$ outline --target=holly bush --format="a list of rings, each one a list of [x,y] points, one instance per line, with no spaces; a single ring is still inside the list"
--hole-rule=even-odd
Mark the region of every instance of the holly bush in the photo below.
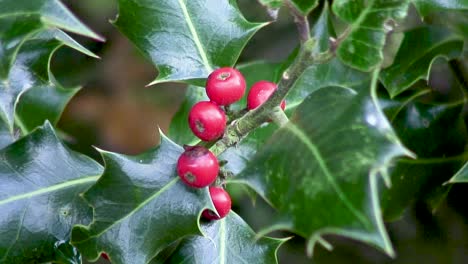
[[[328,235],[336,235],[362,242],[392,257],[397,256],[383,222],[399,219],[407,207],[416,200],[425,201],[434,211],[453,186],[468,181],[468,156],[465,151],[468,142],[467,119],[468,65],[466,43],[468,36],[468,1],[453,0],[258,0],[271,19],[261,22],[248,22],[234,0],[118,0],[119,12],[113,24],[154,66],[158,73],[151,85],[169,82],[181,82],[189,85],[184,101],[172,121],[167,135],[160,131],[160,144],[138,155],[126,155],[100,149],[101,158],[87,156],[70,149],[68,136],[57,126],[63,111],[80,89],[61,85],[50,66],[56,51],[65,46],[91,57],[99,57],[73,39],[78,35],[100,42],[105,39],[86,26],[58,0],[0,0],[0,263],[81,263],[83,259],[95,261],[104,253],[114,263],[277,263],[277,250],[290,239],[284,236],[273,238],[281,230],[306,239],[305,253],[312,257],[317,244],[331,250]],[[192,188],[178,178],[176,165],[185,149],[197,146],[209,149],[219,160],[219,174],[213,185],[245,187],[251,199],[263,199],[275,212],[268,224],[255,231],[233,210],[223,219],[204,219],[201,214],[206,210],[216,212],[208,187]],[[235,66],[245,77],[248,91],[255,82],[266,81],[278,84],[266,101],[256,108],[246,108],[246,98],[221,108],[226,115],[227,125],[221,136],[210,141],[200,141],[189,128],[188,117],[192,105],[208,99],[204,90],[207,78],[215,69]],[[297,47],[280,62],[254,61],[237,63],[243,49],[258,31],[275,24],[279,12],[287,12],[297,26]],[[445,87],[432,80],[451,80]],[[284,99],[287,105],[285,111],[279,106]],[[449,69],[441,72],[435,65]]]

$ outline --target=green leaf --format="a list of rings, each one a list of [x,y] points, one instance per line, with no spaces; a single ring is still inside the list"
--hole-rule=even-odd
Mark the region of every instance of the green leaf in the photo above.
[[[20,96],[27,90],[37,85],[43,86],[50,81],[43,73],[47,73],[48,67],[48,60],[44,53],[52,53],[59,44],[53,47],[52,43],[39,45],[38,41],[45,38],[44,34],[50,36],[49,42],[54,37],[62,41],[68,38],[64,43],[71,46],[88,55],[92,54],[67,37],[64,33],[58,33],[62,29],[96,39],[102,39],[80,22],[57,0],[41,0],[33,1],[21,0],[17,1],[9,0],[0,0],[0,7],[0,117],[6,120],[9,130],[13,131],[15,108]],[[37,118],[34,126],[42,124],[45,118]],[[55,116],[47,117],[53,120],[58,118]],[[54,109],[49,111],[62,112]]]
[[[363,73],[353,69],[345,65],[339,60],[336,58],[325,64],[314,64],[307,68],[296,83],[287,97],[288,107],[293,109],[302,103],[304,99],[312,93],[322,88],[330,86],[357,88],[369,82],[369,74]]]
[[[447,10],[453,10],[453,11],[457,10],[459,11],[464,10],[468,10],[468,2],[465,0],[412,0],[418,11],[421,15],[421,16],[425,16],[431,13]]]
[[[319,1],[317,0],[290,0],[293,5],[305,16],[306,16],[318,5]]]
[[[44,126],[0,151],[0,211],[0,228],[2,234],[0,238],[0,263],[42,263],[55,259],[55,244],[69,239],[72,226],[76,224],[86,224],[92,220],[92,209],[78,196],[97,180],[102,171],[102,167],[87,157],[68,150],[59,140],[54,133],[50,124],[46,122]]]
[[[344,21],[350,24],[346,38],[342,41],[338,47],[337,52],[338,57],[346,64],[362,71],[370,71],[378,67],[383,60],[383,50],[388,32],[393,29],[394,24],[404,18],[407,14],[408,4],[409,0],[335,0],[332,7],[335,14]]]
[[[15,58],[16,54],[23,42],[33,34],[45,29],[57,28],[61,29],[95,39],[100,40],[104,40],[100,36],[96,34],[84,25],[58,0],[37,0],[33,1],[25,0],[0,0],[0,65],[0,77],[5,77],[8,73],[9,69]]]
[[[253,230],[244,222],[242,218],[232,211],[226,218],[218,221],[204,222],[202,226],[205,237],[201,236],[195,236],[184,239],[173,255],[166,263],[208,263],[212,264],[219,263],[227,264],[248,263],[250,264],[277,263],[276,253],[279,247],[285,240],[268,238],[263,238],[257,239]]]
[[[422,27],[406,32],[403,42],[392,65],[381,72],[380,79],[392,97],[393,97],[403,92],[420,79],[428,80],[430,71],[433,64],[437,58],[444,58],[448,60],[459,57],[463,50],[463,38],[455,35],[446,29],[435,27]]]
[[[383,189],[381,197],[382,210],[386,219],[396,219],[400,217],[408,206],[415,200],[426,200],[433,199],[433,195],[449,187],[441,185],[451,178],[461,166],[465,158],[463,153],[468,137],[468,133],[463,118],[463,103],[428,104],[424,95],[430,94],[428,90],[424,90],[406,98],[391,101],[392,105],[385,109],[397,134],[404,144],[417,155],[417,159],[400,158],[390,170],[392,187]]]
[[[330,39],[332,37],[336,37],[336,34],[333,28],[332,23],[330,19],[329,12],[329,7],[326,1],[320,15],[312,29],[311,35],[317,40],[317,44],[315,47],[314,52],[318,53],[327,51],[329,49]]]
[[[67,89],[61,86],[55,79],[51,71],[50,66],[51,61],[54,54],[60,47],[66,46],[79,51],[90,56],[96,57],[94,54],[87,50],[64,33],[61,30],[53,30],[43,31],[28,40],[22,47],[18,55],[15,63],[10,73],[11,87],[18,91],[20,96],[16,106],[16,122],[25,134],[48,120],[55,125],[58,121],[65,107],[72,97],[78,92],[79,88]]]
[[[7,128],[7,124],[0,119],[0,150],[14,141],[14,137],[10,132],[8,126]]]
[[[319,3],[318,0],[258,0],[261,4],[265,6],[271,10],[279,9],[283,5],[285,1],[290,1],[290,2],[302,15],[307,16],[314,8],[318,6]]]
[[[464,183],[468,182],[468,162],[466,162],[461,169],[459,169],[455,175],[450,179],[449,183]]]
[[[283,0],[258,0],[262,5],[267,7],[271,9],[279,9],[283,4]]]
[[[72,244],[76,246],[85,258],[94,261],[99,257],[101,252],[106,252],[109,256],[113,263],[147,263],[168,245],[184,236],[200,234],[198,219],[205,208],[213,208],[207,188],[200,189],[190,188],[180,181],[176,173],[176,163],[183,149],[163,136],[159,147],[148,151],[138,156],[128,156],[109,152],[101,151],[106,165],[104,173],[98,182],[85,193],[84,197],[94,209],[94,220],[89,226],[76,226],[72,233]]]
[[[60,241],[55,244],[55,249],[56,247],[55,254],[54,263],[63,264],[82,264],[82,260],[81,255],[77,250],[77,249],[70,244],[69,241]]]
[[[366,242],[384,251],[390,255],[394,253],[383,224],[379,203],[378,184],[378,172],[385,174],[390,161],[395,157],[409,153],[398,141],[390,125],[381,111],[374,95],[378,72],[374,72],[369,90],[369,83],[355,88],[345,87],[329,87],[317,90],[305,99],[292,116],[289,123],[277,131],[254,157],[242,175],[232,181],[246,184],[252,188],[269,202],[278,212],[278,218],[260,233],[265,233],[280,229],[290,230],[308,239],[308,252],[311,254],[316,241],[329,246],[321,237],[325,234],[338,234]]]
[[[438,193],[441,189],[445,189],[449,187],[442,185],[454,175],[463,163],[464,156],[455,156],[444,158],[433,158],[411,159],[403,158],[397,160],[395,165],[390,170],[391,184],[390,188],[382,188],[381,201],[382,210],[385,220],[396,220],[403,216],[404,211],[416,200],[428,200],[433,199],[433,195]]]
[[[234,66],[243,48],[256,31],[267,24],[265,23],[250,23],[242,16],[234,0],[221,0],[214,3],[206,0],[178,0],[158,1],[136,0],[119,0],[119,15],[116,24],[120,31],[130,39],[138,49],[144,53],[159,70],[158,78],[151,84],[170,81],[187,81],[206,78],[215,68],[223,66]]]

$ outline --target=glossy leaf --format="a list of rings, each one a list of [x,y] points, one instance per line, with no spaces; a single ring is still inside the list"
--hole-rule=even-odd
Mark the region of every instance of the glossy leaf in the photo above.
[[[43,31],[29,39],[22,47],[11,71],[12,79],[11,86],[20,91],[20,97],[16,107],[16,123],[20,126],[24,133],[27,133],[47,120],[55,125],[58,121],[65,107],[71,98],[78,92],[78,88],[71,89],[62,87],[55,79],[51,71],[50,66],[51,60],[54,54],[60,47],[64,46],[72,48],[90,56],[96,57],[95,55],[80,45],[63,32],[58,30]]]
[[[0,150],[14,141],[14,137],[10,132],[7,126],[7,124],[0,119]]]
[[[304,99],[312,93],[322,88],[330,86],[345,87],[356,88],[369,82],[369,74],[363,73],[353,69],[345,65],[339,60],[336,58],[325,64],[314,64],[307,68],[296,83],[287,97],[288,107],[294,108],[301,104]]]
[[[305,99],[292,116],[289,123],[277,131],[259,151],[250,162],[241,177],[232,181],[247,184],[268,201],[278,212],[278,218],[268,227],[262,233],[280,229],[290,230],[308,239],[308,250],[311,254],[316,242],[323,242],[323,234],[338,234],[366,242],[393,256],[393,250],[384,228],[379,204],[378,183],[378,171],[385,173],[390,161],[395,157],[409,153],[398,141],[385,117],[380,111],[371,90],[375,88],[377,72],[373,76],[372,87],[362,85],[354,89],[347,87],[331,87],[317,90]]]
[[[234,0],[222,0],[214,2],[206,0],[175,0],[161,1],[131,0],[119,0],[119,16],[116,25],[124,35],[128,37],[140,51],[144,53],[159,70],[159,75],[153,83],[172,81],[203,79],[207,77],[215,68],[223,66],[234,66],[243,48],[256,31],[267,24],[264,23],[250,23],[242,16]]]
[[[76,246],[85,258],[94,261],[99,257],[101,252],[106,252],[113,263],[146,263],[167,246],[183,236],[200,234],[198,219],[205,208],[213,208],[207,189],[197,189],[188,187],[180,180],[176,173],[176,163],[183,149],[163,136],[161,145],[157,148],[137,156],[128,156],[109,152],[101,151],[106,165],[104,173],[100,180],[85,193],[84,197],[94,209],[94,220],[89,226],[78,226],[73,229],[72,238],[72,244]]]
[[[8,127],[12,132],[14,118],[15,106],[19,96],[25,91],[31,87],[32,83],[26,81],[30,80],[28,69],[21,69],[24,65],[24,60],[31,59],[32,54],[34,47],[26,47],[26,51],[21,49],[22,45],[29,39],[36,36],[41,35],[41,32],[59,28],[68,31],[97,39],[102,39],[90,30],[80,22],[57,0],[39,0],[35,1],[21,0],[0,0],[0,77],[1,81],[0,88],[0,116],[7,121]],[[30,56],[26,59],[24,56]]]
[[[427,91],[423,91],[401,100],[392,100],[393,106],[385,108],[395,130],[399,137],[405,145],[416,154],[417,159],[400,158],[390,169],[391,181],[391,188],[382,189],[381,201],[384,215],[386,219],[395,219],[400,217],[408,206],[416,200],[422,200],[433,199],[432,195],[449,187],[441,185],[452,177],[464,162],[464,146],[467,142],[468,133],[462,116],[463,104],[449,103],[429,104],[424,102]]]
[[[243,219],[232,211],[227,217],[219,221],[203,222],[202,226],[203,232],[206,237],[201,236],[191,237],[183,240],[179,247],[172,256],[166,263],[207,263],[211,264],[220,263],[227,264],[248,263],[250,264],[277,263],[277,258],[276,253],[279,247],[284,241],[279,239],[265,238],[256,239],[254,231],[242,220]]]
[[[319,4],[318,0],[287,0],[303,15],[307,15]],[[278,9],[283,5],[285,0],[258,0],[261,4],[271,9]]]
[[[303,15],[307,15],[318,5],[319,1],[317,0],[291,0],[291,2]]]
[[[464,183],[468,182],[468,162],[464,164],[462,168],[459,169],[455,175],[451,178],[449,182],[452,183]]]
[[[336,37],[336,34],[331,23],[329,13],[330,11],[328,6],[328,2],[325,2],[324,6],[319,17],[318,17],[317,21],[311,30],[312,30],[311,35],[317,40],[317,44],[314,51],[318,53],[327,51],[329,49],[330,39],[332,37]]]
[[[447,10],[457,10],[459,11],[464,10],[468,10],[468,2],[465,0],[413,0],[413,2],[416,7],[421,15],[424,16],[428,15],[430,13]]]
[[[444,58],[448,60],[459,57],[463,49],[463,38],[455,35],[446,29],[435,27],[422,27],[406,32],[403,42],[392,65],[382,71],[380,79],[385,86],[392,97],[397,95],[403,92],[416,82],[422,79],[428,81],[430,72],[432,65],[437,58]]]
[[[337,51],[338,57],[346,64],[362,71],[370,71],[379,66],[383,59],[383,50],[385,43],[387,33],[392,30],[395,24],[404,18],[407,14],[409,0],[373,0],[369,1],[361,0],[338,0],[333,3],[332,8],[335,14],[344,21],[350,24],[345,38],[339,45]]]
[[[0,151],[0,208],[1,212],[0,217],[0,263],[42,263],[56,259],[56,244],[69,239],[72,226],[76,224],[88,224],[92,218],[92,209],[78,196],[95,182],[102,172],[102,167],[92,160],[80,154],[75,153],[66,148],[55,135],[50,124],[46,122],[44,126]]]

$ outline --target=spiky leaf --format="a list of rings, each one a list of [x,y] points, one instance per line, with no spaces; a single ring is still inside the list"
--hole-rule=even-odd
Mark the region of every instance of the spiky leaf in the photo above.
[[[389,163],[394,157],[408,153],[397,140],[395,135],[373,96],[378,72],[373,73],[372,85],[361,85],[355,88],[345,87],[330,87],[317,90],[305,99],[293,115],[290,122],[275,133],[253,158],[241,177],[233,180],[250,186],[278,210],[278,218],[264,232],[280,229],[290,230],[308,239],[310,253],[316,241],[322,241],[322,235],[331,233],[343,235],[366,242],[392,255],[393,251],[384,228],[379,203],[377,171],[385,172]]]
[[[101,151],[106,165],[104,173],[100,180],[85,193],[84,197],[94,209],[94,220],[89,226],[78,226],[73,229],[72,242],[79,250],[85,258],[94,261],[100,256],[100,252],[106,252],[113,263],[146,263],[167,246],[182,237],[189,235],[200,234],[198,219],[205,208],[213,208],[207,189],[197,189],[189,187],[180,180],[176,173],[176,162],[184,149],[162,136],[162,143],[158,148],[150,150],[138,156],[128,156],[109,152]]]
[[[203,232],[207,237],[197,236],[188,238],[183,240],[178,248],[166,263],[188,263],[225,264],[248,263],[257,264],[270,263],[277,263],[276,251],[285,240],[266,238],[257,239],[253,230],[244,222],[242,218],[232,211],[228,216],[223,219],[218,221],[204,222],[202,225]]]
[[[35,1],[21,0],[1,0],[0,3],[0,108],[0,117],[6,120],[8,127],[12,132],[14,119],[15,107],[19,97],[23,92],[29,89],[38,82],[33,75],[37,73],[31,70],[31,64],[39,63],[46,64],[47,60],[43,61],[37,62],[38,58],[33,59],[34,52],[44,52],[42,51],[34,51],[34,46],[22,48],[28,39],[41,36],[41,32],[61,29],[86,36],[91,38],[102,39],[86,27],[57,0],[39,0]],[[39,71],[46,72],[47,68],[45,67]],[[45,79],[46,84],[49,79]],[[48,50],[52,52],[53,48]]]
[[[433,27],[421,27],[416,29],[406,32],[403,42],[392,65],[381,72],[381,80],[392,97],[402,93],[417,81],[422,79],[427,81],[429,78],[429,74],[434,61],[438,58],[442,58],[449,60],[460,56],[463,49],[463,38],[458,36],[443,28]]]
[[[363,71],[370,71],[376,68],[383,61],[383,50],[387,33],[392,30],[395,24],[406,16],[408,7],[409,0],[338,0],[333,3],[332,8],[335,14],[344,21],[350,24],[345,38],[338,47],[337,54],[344,63],[350,66]]]
[[[158,69],[159,75],[153,83],[172,81],[202,79],[207,77],[215,68],[223,66],[234,66],[243,48],[256,31],[265,25],[264,23],[249,23],[240,13],[235,0],[222,0],[214,2],[206,0],[178,0],[158,1],[136,0],[119,0],[119,15],[116,25],[133,43],[141,51],[145,54]]]
[[[0,238],[0,263],[42,263],[56,259],[56,244],[69,239],[72,226],[76,224],[88,224],[92,218],[92,210],[78,195],[93,184],[102,172],[102,167],[91,159],[71,151],[62,144],[53,132],[51,125],[47,123],[26,137],[19,140],[0,151],[0,211],[0,229],[2,234]]]

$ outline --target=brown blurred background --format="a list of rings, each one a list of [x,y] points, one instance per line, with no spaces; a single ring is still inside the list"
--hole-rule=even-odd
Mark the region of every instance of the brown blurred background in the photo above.
[[[83,88],[68,106],[59,125],[71,147],[99,160],[99,156],[91,146],[127,154],[137,154],[157,144],[159,140],[158,126],[167,133],[170,121],[183,99],[186,87],[180,84],[166,84],[149,87],[144,87],[153,80],[157,73],[155,69],[129,42],[109,21],[115,18],[117,13],[117,0],[62,0],[66,5],[89,26],[108,40],[104,43],[98,43],[76,36],[81,43],[101,57],[100,61],[89,58],[68,49],[61,49],[56,55],[53,61],[53,70],[59,80],[67,87],[83,85]],[[394,261],[370,247],[351,240],[335,237],[328,237],[336,249],[330,252],[318,246],[312,259],[305,255],[304,240],[296,237],[281,248],[279,253],[280,263],[426,263],[468,263],[468,212],[465,208],[464,185],[459,185],[452,189],[447,200],[434,215],[424,203],[415,203],[407,212],[402,220],[387,225],[398,255]],[[261,59],[276,61],[284,59],[297,44],[295,27],[287,15],[282,12],[278,22],[260,31],[248,45],[241,57],[240,62]],[[259,200],[254,208],[244,192],[233,190],[234,209],[256,230],[266,225],[272,210]],[[252,21],[266,21],[268,17],[262,8],[254,0],[240,0],[239,4],[246,17]],[[276,234],[282,236],[289,236],[292,234]]]

